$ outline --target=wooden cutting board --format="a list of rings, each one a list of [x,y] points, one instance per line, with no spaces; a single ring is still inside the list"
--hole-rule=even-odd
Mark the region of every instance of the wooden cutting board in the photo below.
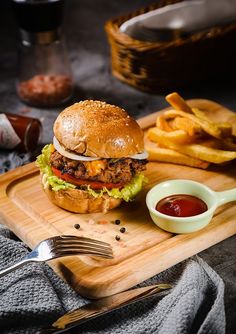
[[[59,275],[75,288],[80,294],[92,298],[97,298],[113,294],[131,287],[147,279],[181,261],[231,236],[236,233],[236,208],[235,203],[230,203],[219,208],[210,224],[202,230],[190,234],[176,235],[161,230],[152,222],[145,204],[146,193],[154,184],[167,179],[186,178],[202,182],[217,191],[229,189],[236,186],[236,175],[235,162],[221,167],[210,167],[207,171],[173,164],[149,162],[146,173],[149,182],[133,203],[124,203],[118,208],[113,210],[106,214],[74,214],[54,206],[47,198],[41,187],[38,169],[31,163],[0,176],[0,214],[6,225],[23,241],[32,248],[40,241],[51,236],[65,234],[87,236],[109,242],[112,246],[114,254],[114,260],[99,260],[94,258],[74,256],[50,261],[49,263]],[[236,129],[236,115],[222,106],[211,101],[195,99],[187,102],[192,106],[202,108],[212,119],[220,121],[230,121]],[[144,130],[154,125],[158,113],[154,113],[138,121]],[[79,230],[73,228],[78,222],[81,226]],[[121,222],[119,226],[114,223],[117,218]],[[121,227],[127,228],[125,233],[120,232]],[[116,235],[120,235],[120,240],[116,241]]]

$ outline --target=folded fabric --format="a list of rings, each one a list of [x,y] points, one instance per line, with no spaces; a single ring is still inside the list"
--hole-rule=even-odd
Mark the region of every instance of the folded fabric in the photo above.
[[[4,173],[10,170],[18,167],[30,162],[31,156],[31,154],[29,153],[22,153],[12,152],[2,151],[1,149],[0,160],[0,174]]]
[[[222,279],[199,257],[195,256],[172,267],[141,284],[141,286],[160,283],[170,283],[175,287],[164,297],[154,297],[123,308],[81,325],[78,330],[80,334],[118,334],[155,333],[165,334],[204,333],[225,334],[224,287]],[[68,285],[55,274],[47,264],[34,264],[26,265],[0,278],[0,325],[1,333],[8,333],[27,334],[36,333],[40,328],[48,326],[60,316],[67,312],[83,305],[89,301],[80,296]],[[2,225],[0,225],[0,269],[12,264],[21,259],[29,250],[26,245],[17,239],[15,235]]]

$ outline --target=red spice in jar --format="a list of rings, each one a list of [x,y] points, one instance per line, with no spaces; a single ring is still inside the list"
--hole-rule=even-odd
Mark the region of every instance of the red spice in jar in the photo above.
[[[30,104],[36,106],[40,106],[44,107],[57,105],[65,101],[69,97],[71,96],[72,92],[72,80],[69,76],[65,75],[36,75],[29,80],[20,82],[18,86],[18,94],[21,99]]]

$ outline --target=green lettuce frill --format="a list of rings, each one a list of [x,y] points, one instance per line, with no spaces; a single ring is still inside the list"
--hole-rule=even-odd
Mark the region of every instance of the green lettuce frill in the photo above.
[[[113,188],[115,189],[109,190],[105,187],[101,190],[92,190],[89,185],[86,190],[93,196],[97,198],[101,196],[106,193],[110,196],[118,199],[122,199],[126,201],[126,202],[130,201],[141,191],[142,187],[147,181],[143,174],[140,174],[132,178],[131,182],[121,189]],[[42,154],[37,157],[36,162],[37,167],[40,169],[41,173],[45,175],[47,182],[51,187],[53,191],[58,191],[64,189],[72,188],[76,188],[76,186],[72,184],[61,179],[54,175],[50,165],[50,157],[52,150],[52,144],[47,144],[42,150]]]

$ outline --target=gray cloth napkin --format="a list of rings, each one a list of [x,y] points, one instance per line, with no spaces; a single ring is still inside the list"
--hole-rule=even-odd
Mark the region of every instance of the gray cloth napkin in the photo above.
[[[0,150],[0,174],[4,173],[10,170],[18,167],[30,162],[32,154],[30,153],[20,153],[13,151],[15,152],[9,152],[2,150]]]
[[[201,259],[195,256],[167,270],[144,282],[141,286],[159,283],[170,283],[175,286],[167,295],[154,297],[123,308],[81,325],[78,330],[80,334],[116,334],[157,333],[164,334],[205,333],[220,334],[225,333],[224,286],[222,279]],[[0,333],[28,333],[36,333],[39,328],[48,326],[60,316],[67,312],[83,305],[89,301],[80,296],[55,274],[47,264],[28,264],[0,278]],[[22,258],[29,250],[25,244],[20,241],[4,226],[0,224],[0,268],[4,268]]]

